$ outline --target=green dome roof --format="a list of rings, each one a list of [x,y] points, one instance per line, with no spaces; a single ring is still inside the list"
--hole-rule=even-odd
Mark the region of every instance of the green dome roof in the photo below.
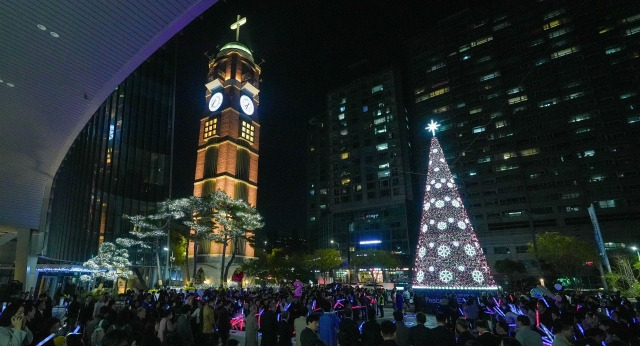
[[[234,51],[238,53],[244,57],[252,62],[254,62],[254,60],[251,52],[249,48],[242,44],[238,42],[229,42],[222,47],[217,55],[217,59],[218,58],[225,55],[230,51]]]

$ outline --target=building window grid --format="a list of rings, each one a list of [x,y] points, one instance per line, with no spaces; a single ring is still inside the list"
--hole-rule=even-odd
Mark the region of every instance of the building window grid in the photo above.
[[[205,122],[204,133],[204,139],[210,138],[211,137],[217,133],[217,118],[213,118]]]
[[[241,138],[242,138],[252,143],[254,142],[255,128],[255,127],[248,122],[244,121],[242,121],[241,134]]]

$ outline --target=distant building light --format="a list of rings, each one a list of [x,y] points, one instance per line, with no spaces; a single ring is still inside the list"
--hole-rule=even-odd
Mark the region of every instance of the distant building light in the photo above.
[[[381,240],[368,240],[366,241],[360,241],[359,244],[362,245],[381,244]]]

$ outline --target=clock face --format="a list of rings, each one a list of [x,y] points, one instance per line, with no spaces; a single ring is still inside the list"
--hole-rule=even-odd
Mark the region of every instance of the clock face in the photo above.
[[[221,92],[217,92],[211,96],[209,103],[209,108],[211,112],[215,111],[219,109],[221,105],[223,100],[223,96]]]
[[[244,113],[248,115],[252,115],[254,112],[254,105],[252,101],[248,96],[244,95],[243,94],[240,98],[240,105]]]

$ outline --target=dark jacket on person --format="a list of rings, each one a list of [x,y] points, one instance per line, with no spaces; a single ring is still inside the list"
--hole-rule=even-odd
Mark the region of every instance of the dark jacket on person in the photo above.
[[[377,346],[382,344],[383,340],[381,333],[381,329],[379,324],[375,321],[366,321],[362,326],[362,343],[367,346]]]
[[[458,338],[456,344],[458,346],[464,346],[467,341],[476,339],[475,336],[468,331],[464,331],[458,335]]]
[[[456,345],[456,340],[454,332],[442,325],[439,325],[429,330],[428,337],[430,344],[444,346],[452,346]]]
[[[476,339],[482,346],[499,346],[501,339],[497,336],[488,331],[479,335]]]
[[[422,324],[417,324],[419,325],[414,326],[409,329],[409,345],[419,346],[428,345],[432,345],[430,344],[436,345],[436,343],[431,343],[429,337],[430,330]]]
[[[318,336],[313,330],[308,327],[302,331],[302,332],[300,336],[302,346],[312,346],[316,345],[321,342]]]
[[[360,332],[359,332],[357,323],[353,319],[349,318],[344,318],[339,322],[338,341],[341,346],[358,346],[362,345]]]
[[[278,322],[278,346],[291,346],[291,339],[293,335],[293,329],[291,325],[288,321],[284,320],[282,320]]]

